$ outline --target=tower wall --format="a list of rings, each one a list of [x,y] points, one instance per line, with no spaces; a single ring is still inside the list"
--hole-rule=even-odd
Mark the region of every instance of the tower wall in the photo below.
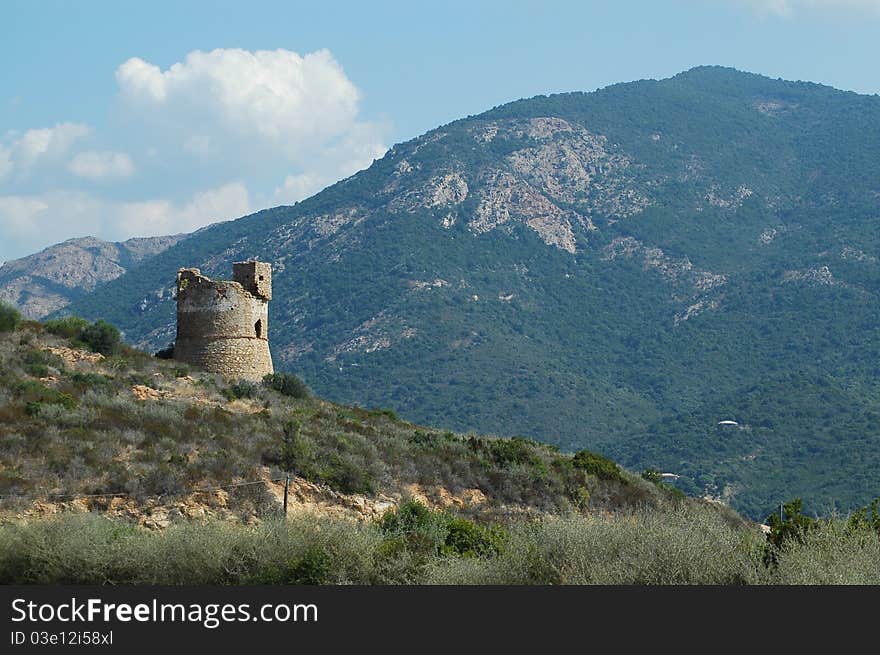
[[[271,291],[272,279],[270,263],[249,261],[247,262],[237,262],[233,264],[233,280],[241,284],[243,288],[253,295],[268,301],[272,298]]]
[[[199,269],[181,269],[178,274],[177,305],[177,336],[174,352],[175,359],[198,366],[208,371],[230,377],[257,381],[267,374],[274,372],[268,344],[268,299],[253,294],[237,281],[214,281],[200,274]],[[268,290],[271,295],[271,277]]]

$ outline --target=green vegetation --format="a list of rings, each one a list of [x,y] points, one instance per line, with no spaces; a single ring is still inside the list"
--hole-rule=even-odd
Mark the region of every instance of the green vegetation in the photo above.
[[[605,480],[623,481],[623,474],[620,468],[617,464],[605,457],[585,450],[582,450],[574,455],[572,462],[575,467]]]
[[[90,324],[86,320],[75,316],[46,321],[44,327],[50,333],[72,340],[76,344],[83,344],[95,352],[105,355],[115,355],[122,351],[123,344],[119,330],[101,319]]]
[[[801,538],[784,543],[771,564],[764,562],[765,538],[716,508],[696,505],[603,517],[561,516],[513,520],[504,527],[482,525],[463,518],[452,518],[410,501],[376,524],[301,517],[286,521],[268,520],[255,527],[218,521],[179,521],[160,533],[93,514],[70,514],[52,518],[0,524],[0,584],[535,584],[880,584],[880,535],[873,529],[852,529],[843,519],[823,520]]]
[[[282,478],[288,472],[342,494],[404,494],[411,484],[455,494],[470,490],[484,494],[487,502],[469,511],[486,515],[503,514],[509,506],[552,512],[654,506],[677,502],[671,495],[622,470],[613,481],[572,464],[572,458],[545,444],[523,438],[505,439],[464,435],[416,426],[397,419],[393,412],[340,406],[312,397],[297,376],[282,373],[267,377],[264,385],[210,375],[123,346],[115,356],[63,359],[48,349],[84,347],[83,334],[91,325],[79,319],[65,319],[42,326],[33,322],[0,337],[0,509],[26,507],[33,499],[116,494],[141,502],[160,496],[166,501],[184,498],[196,488],[209,495],[218,488],[232,486],[227,511],[242,518],[270,518],[278,513],[278,503],[264,487],[235,487],[239,482]],[[445,547],[482,552],[481,535],[465,524],[444,524],[452,535]],[[97,334],[115,334],[101,327]]]
[[[506,531],[498,526],[484,527],[470,520],[442,512],[432,511],[420,502],[411,499],[402,503],[397,509],[389,511],[379,523],[379,529],[388,539],[385,545],[388,550],[405,549],[412,555],[428,558],[436,556],[474,557],[484,557],[498,554],[503,549],[507,536]]]
[[[390,408],[406,419],[463,432],[529,436],[573,453],[587,447],[639,472],[649,466],[680,475],[675,485],[693,495],[732,493],[731,504],[756,520],[765,517],[783,499],[802,494],[809,511],[848,513],[877,495],[876,471],[880,469],[880,394],[876,385],[880,346],[880,234],[877,230],[876,181],[880,175],[880,99],[801,82],[787,82],[720,68],[699,68],[666,80],[615,85],[596,92],[561,94],[517,101],[448,125],[395,148],[371,167],[294,206],[275,208],[200,231],[73,304],[72,310],[91,318],[106,317],[135,342],[155,338],[160,348],[174,319],[174,301],[154,290],[170,288],[180,264],[199,266],[209,275],[228,276],[231,259],[247,254],[272,262],[282,253],[295,253],[295,273],[275,276],[271,341],[276,366],[293,370],[319,395],[338,402]],[[556,116],[604,137],[610,153],[630,159],[622,182],[651,201],[640,214],[619,220],[594,206],[589,215],[595,231],[573,225],[576,254],[547,246],[533,231],[511,221],[508,230],[476,235],[468,229],[492,170],[511,171],[510,153],[541,145],[527,135],[478,139],[491,121],[521,121]],[[468,197],[456,205],[390,211],[388,187],[399,184],[399,198],[417,197],[424,183],[455,169],[468,182]],[[641,255],[609,257],[604,249],[615,240],[632,237],[646,245],[654,263],[678,262],[691,273],[653,267]],[[328,237],[312,230],[315,216],[344,214],[353,207],[360,217]],[[705,292],[685,280],[697,270],[725,277],[725,284]],[[338,349],[375,334],[389,339],[389,348]],[[583,213],[592,201],[592,190],[559,207]],[[450,284],[415,292],[411,282],[438,279]],[[797,278],[827,266],[832,278]],[[740,428],[721,429],[718,421],[736,418]],[[457,219],[447,230],[441,223],[448,214]],[[411,172],[397,174],[404,159]]]
[[[271,387],[194,372],[198,379],[180,376],[179,366],[126,348],[113,357],[64,360],[47,349],[79,343],[82,324],[64,337],[27,322],[0,341],[0,584],[876,584],[880,583],[880,499],[844,518],[815,519],[805,515],[800,498],[783,505],[782,515],[770,515],[767,537],[730,509],[693,499],[666,485],[656,468],[637,477],[603,456],[583,449],[573,456],[530,439],[467,436],[411,425],[380,411],[335,405],[313,397],[295,398]],[[323,485],[327,493],[395,494],[401,501],[372,523],[298,515],[281,521],[278,498],[270,492],[263,465],[274,480],[286,471]],[[184,507],[196,496],[215,518],[197,519],[178,511],[163,530],[140,527],[128,515],[147,517],[157,498]],[[412,485],[453,493],[469,489],[486,499],[476,504],[439,511],[407,495]],[[63,512],[52,518],[15,517],[36,501],[61,503],[81,495],[95,495],[89,514]],[[113,501],[134,502],[122,513]]]
[[[264,385],[286,396],[299,399],[307,398],[310,392],[304,382],[295,375],[281,372],[283,373],[274,373],[266,375],[263,380]]]
[[[0,332],[9,332],[15,330],[21,322],[22,317],[16,308],[4,302],[0,302]]]

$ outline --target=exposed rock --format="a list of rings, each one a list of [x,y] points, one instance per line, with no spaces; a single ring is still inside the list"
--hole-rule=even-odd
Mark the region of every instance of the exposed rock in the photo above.
[[[734,210],[739,208],[745,199],[753,195],[753,191],[749,188],[745,186],[740,186],[732,193],[728,195],[723,195],[719,192],[717,187],[713,186],[705,195],[705,200],[711,205],[720,208]]]
[[[150,400],[158,400],[167,394],[167,392],[163,392],[144,385],[135,385],[131,390],[136,399],[141,401]]]
[[[512,221],[523,222],[536,232],[548,245],[552,245],[572,253],[576,251],[575,238],[572,228],[572,222],[583,221],[589,229],[593,229],[592,223],[585,220],[572,211],[561,209],[528,184],[503,171],[494,171],[489,173],[480,192],[480,202],[473,217],[468,223],[468,227],[477,234],[484,233]]]
[[[646,246],[633,237],[617,237],[603,249],[603,260],[611,261],[620,257],[641,259],[646,270],[655,270],[669,283],[688,288],[693,300],[685,310],[676,314],[673,319],[674,326],[693,317],[706,310],[716,310],[720,305],[720,298],[706,298],[717,288],[727,284],[727,275],[696,269],[687,257],[676,259],[668,256],[659,248]]]
[[[774,117],[791,110],[797,107],[797,105],[780,99],[774,99],[764,99],[756,101],[753,105],[757,111],[768,116]]]
[[[555,201],[578,205],[587,214],[597,213],[622,218],[641,212],[648,203],[648,199],[630,188],[631,178],[627,171],[632,163],[627,157],[609,152],[606,138],[572,125],[561,119],[532,119],[523,132],[529,136],[543,141],[540,145],[517,150],[506,158],[512,169],[523,175],[528,182]]]
[[[786,271],[783,276],[782,283],[802,282],[810,286],[832,286],[842,284],[840,281],[836,280],[829,267],[824,265],[816,268],[801,270]]]
[[[322,237],[329,236],[338,232],[341,227],[349,223],[357,222],[361,211],[356,207],[352,207],[330,214],[321,215],[314,218],[314,229],[317,234]]]
[[[717,298],[710,301],[703,299],[691,305],[683,312],[675,315],[673,323],[676,327],[680,323],[696,316],[707,310],[714,310],[718,308],[720,304],[720,302]]]
[[[451,171],[431,177],[425,184],[394,197],[388,205],[391,211],[414,211],[421,208],[427,208],[444,207],[459,204],[467,198],[469,190],[468,184],[462,174],[456,171]]]
[[[759,236],[759,242],[765,245],[770,244],[776,237],[779,231],[775,228],[766,228]]]
[[[432,281],[411,280],[407,282],[408,286],[413,289],[418,290],[447,287],[451,285],[449,282],[443,279],[438,278]]]
[[[85,362],[93,364],[99,362],[105,358],[101,353],[91,353],[83,350],[73,349],[68,347],[60,346],[58,347],[48,347],[46,350],[59,357],[64,361],[66,365],[74,367],[81,362]]]
[[[873,264],[878,262],[876,257],[870,255],[859,249],[848,246],[844,246],[840,253],[840,258],[847,260],[852,260],[860,262],[864,262]]]
[[[6,262],[0,267],[0,299],[15,304],[26,318],[39,319],[67,305],[73,297],[84,291],[92,291],[99,285],[123,275],[131,266],[172,246],[187,235],[174,235],[161,237],[137,238],[119,243],[113,243],[90,237],[72,239],[45,249],[35,254],[19,259]]]

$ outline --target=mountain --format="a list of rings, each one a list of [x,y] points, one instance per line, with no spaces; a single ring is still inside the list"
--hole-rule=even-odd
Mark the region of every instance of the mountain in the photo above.
[[[27,318],[39,319],[67,306],[72,300],[92,291],[101,284],[119,277],[133,266],[175,244],[185,236],[179,235],[144,238],[135,238],[119,243],[108,242],[92,237],[70,239],[23,258],[2,263],[0,267],[0,300],[16,305]]]
[[[209,276],[228,276],[234,260],[257,257],[276,266],[268,334],[277,368],[298,372],[317,393],[336,401],[391,408],[411,420],[447,427],[537,438],[571,451],[588,446],[636,470],[651,466],[677,475],[682,490],[721,498],[752,517],[762,518],[782,501],[802,495],[808,508],[824,512],[864,505],[876,494],[880,460],[880,315],[880,231],[880,98],[710,66],[665,79],[619,84],[591,93],[570,93],[520,100],[441,127],[392,149],[367,169],[292,207],[279,207],[204,229],[74,302],[66,310],[118,324],[132,343],[158,348],[174,338],[173,284],[179,266],[196,266]]]

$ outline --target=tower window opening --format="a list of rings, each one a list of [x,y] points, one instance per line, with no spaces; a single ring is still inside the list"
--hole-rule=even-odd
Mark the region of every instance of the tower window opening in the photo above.
[[[262,337],[262,322],[261,320],[257,320],[254,325],[254,328],[257,339]]]

